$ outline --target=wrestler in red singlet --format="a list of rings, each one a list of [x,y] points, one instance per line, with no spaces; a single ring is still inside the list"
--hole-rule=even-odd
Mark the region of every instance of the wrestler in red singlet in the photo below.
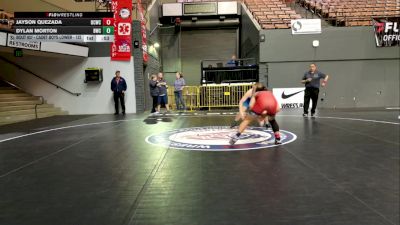
[[[267,111],[267,115],[270,116],[274,116],[277,112],[278,103],[276,99],[271,91],[259,91],[255,96],[255,103],[252,109],[251,109],[255,114],[259,115],[263,114],[263,111]]]
[[[251,112],[244,119],[240,125],[236,134],[232,136],[229,142],[232,146],[238,141],[241,135],[250,123],[252,121],[256,119],[262,120],[264,121],[267,117],[269,122],[274,133],[275,140],[275,144],[281,144],[281,139],[279,130],[279,126],[275,119],[275,116],[279,110],[279,106],[276,99],[271,91],[264,90],[260,90],[253,96],[250,102],[250,106]]]

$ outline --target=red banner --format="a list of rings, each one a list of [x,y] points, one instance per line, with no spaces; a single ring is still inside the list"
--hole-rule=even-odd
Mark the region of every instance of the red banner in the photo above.
[[[137,0],[138,6],[138,10],[141,23],[142,44],[143,56],[143,61],[145,64],[148,60],[148,56],[147,39],[147,33],[146,24],[146,20],[144,16],[144,11],[142,5],[141,0]]]
[[[132,43],[132,0],[112,0],[112,10],[114,14],[114,41],[111,46],[111,60],[128,61],[131,59]]]

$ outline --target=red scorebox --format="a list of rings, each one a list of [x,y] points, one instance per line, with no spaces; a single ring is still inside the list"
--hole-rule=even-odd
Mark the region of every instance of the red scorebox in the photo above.
[[[114,18],[103,18],[102,22],[102,26],[114,26]]]

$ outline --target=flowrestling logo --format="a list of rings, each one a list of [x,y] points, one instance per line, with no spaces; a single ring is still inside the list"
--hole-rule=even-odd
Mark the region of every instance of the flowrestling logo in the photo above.
[[[376,43],[378,47],[383,47],[396,46],[400,45],[400,17],[395,17],[393,18],[383,18],[385,19],[374,18],[374,23],[373,21],[374,26]]]
[[[210,126],[208,127],[198,127],[177,129],[149,136],[145,139],[148,143],[159,146],[185,150],[202,151],[231,151],[246,150],[261,149],[276,146],[274,142],[274,136],[272,131],[261,127],[250,127],[243,133],[238,141],[235,145],[229,145],[230,136],[234,135],[236,131],[226,126]],[[297,136],[290,132],[281,130],[281,135],[282,145],[287,144],[296,140]]]

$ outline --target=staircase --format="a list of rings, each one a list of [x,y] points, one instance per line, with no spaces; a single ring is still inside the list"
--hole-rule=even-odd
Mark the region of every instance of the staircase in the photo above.
[[[37,105],[37,118],[51,117],[57,115],[65,115],[68,113],[58,108],[51,104],[48,104],[39,97],[33,96],[18,89],[0,80],[0,126],[2,125],[24,121],[36,119],[35,109],[35,105]]]

